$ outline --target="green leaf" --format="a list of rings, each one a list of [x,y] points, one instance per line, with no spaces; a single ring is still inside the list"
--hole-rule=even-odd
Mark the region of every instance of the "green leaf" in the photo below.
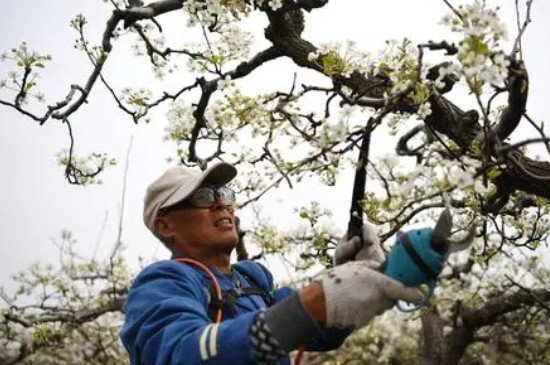
[[[25,87],[25,91],[29,91],[30,89],[36,85],[36,83],[34,82],[28,82]]]
[[[223,57],[221,56],[215,55],[211,57],[211,62],[214,64],[219,64],[223,63]]]
[[[502,170],[501,172],[497,167],[492,167],[488,172],[488,177],[491,181],[495,179],[502,174]]]

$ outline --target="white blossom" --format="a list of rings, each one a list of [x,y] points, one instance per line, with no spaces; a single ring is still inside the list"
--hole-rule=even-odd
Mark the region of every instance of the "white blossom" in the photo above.
[[[485,184],[479,179],[474,182],[474,191],[479,194],[483,196],[485,196],[489,193],[491,186],[489,183],[486,188]]]
[[[310,62],[314,61],[318,59],[319,55],[317,52],[310,52],[308,55],[308,59]]]
[[[268,2],[268,6],[274,11],[276,11],[281,8],[282,8],[283,4],[282,5],[283,0],[269,0]]]
[[[426,103],[421,104],[417,111],[418,116],[422,119],[424,119],[432,113],[431,107],[429,102],[424,102]]]
[[[219,90],[224,90],[227,88],[231,87],[234,83],[233,83],[230,75],[226,75],[224,79],[221,79],[217,82],[217,86]]]
[[[399,164],[399,160],[397,156],[393,154],[385,153],[387,154],[383,154],[380,158],[380,162],[391,168],[395,167]]]
[[[509,63],[501,49],[500,40],[507,38],[504,24],[499,20],[497,12],[486,5],[485,1],[476,0],[475,2],[460,8],[462,20],[458,21],[454,15],[448,15],[443,18],[443,23],[451,27],[451,30],[462,34],[463,38],[459,43],[459,50],[457,56],[461,66],[457,73],[464,75],[470,88],[477,94],[481,93],[484,85],[494,84],[499,85],[503,83],[506,77]],[[441,85],[436,82],[437,87]]]
[[[473,184],[474,180],[472,175],[467,172],[457,165],[452,165],[448,172],[448,178],[451,183],[455,184],[459,187],[469,186]]]

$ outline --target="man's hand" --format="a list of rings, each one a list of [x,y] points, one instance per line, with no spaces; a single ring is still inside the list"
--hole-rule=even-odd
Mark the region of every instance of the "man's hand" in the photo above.
[[[383,251],[380,246],[377,227],[373,224],[369,222],[365,222],[362,227],[363,244],[359,236],[353,237],[350,239],[347,238],[347,232],[340,240],[334,254],[333,262],[334,266],[340,265],[346,262],[356,260],[365,260],[380,264],[386,259]]]
[[[326,317],[322,319],[326,327],[351,327],[357,329],[363,327],[374,317],[393,307],[395,301],[400,300],[412,303],[419,303],[425,299],[423,294],[418,288],[410,288],[373,269],[371,263],[366,261],[357,261],[344,264],[322,272],[314,277],[314,281],[322,285]]]

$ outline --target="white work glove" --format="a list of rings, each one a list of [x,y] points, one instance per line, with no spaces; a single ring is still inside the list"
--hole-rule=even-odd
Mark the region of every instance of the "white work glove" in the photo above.
[[[363,224],[362,228],[363,244],[361,242],[360,238],[356,236],[348,240],[346,233],[339,241],[333,256],[333,265],[335,266],[340,265],[346,262],[356,260],[362,260],[371,261],[380,264],[385,261],[385,256],[383,251],[380,246],[380,241],[378,237],[378,230],[375,225],[367,221]]]
[[[368,261],[354,261],[323,271],[312,279],[322,285],[324,293],[326,310],[326,327],[352,327],[356,329],[363,327],[374,317],[393,307],[395,301],[400,300],[416,304],[424,301],[424,294],[417,288],[406,287],[399,282],[375,270]]]

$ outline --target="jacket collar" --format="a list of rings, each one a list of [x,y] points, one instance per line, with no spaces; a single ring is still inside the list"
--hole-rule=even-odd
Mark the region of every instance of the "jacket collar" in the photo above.
[[[227,274],[223,274],[220,270],[213,266],[209,265],[206,264],[201,261],[190,256],[180,251],[176,250],[177,251],[173,251],[171,256],[171,260],[181,259],[182,258],[186,258],[194,260],[203,264],[206,266],[215,274],[222,277],[226,277],[230,279],[234,277],[236,271],[233,264],[232,266],[231,264],[230,272]]]

